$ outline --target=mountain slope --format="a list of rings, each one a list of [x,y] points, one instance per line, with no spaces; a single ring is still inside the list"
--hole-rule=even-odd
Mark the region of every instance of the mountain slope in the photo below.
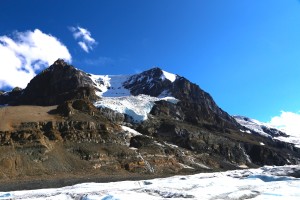
[[[281,141],[293,144],[297,147],[300,148],[300,138],[296,136],[292,135],[290,135],[269,125],[270,124],[263,123],[256,120],[241,116],[234,116],[235,120],[240,124],[246,128],[248,130],[241,130],[244,131],[247,133],[252,134],[250,133],[257,134],[262,135],[262,136]]]

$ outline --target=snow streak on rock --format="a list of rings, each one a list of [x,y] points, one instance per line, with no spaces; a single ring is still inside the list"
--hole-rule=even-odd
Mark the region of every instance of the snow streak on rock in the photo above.
[[[161,76],[162,80],[167,79],[171,81],[172,82],[174,82],[175,81],[177,76],[174,74],[167,72],[163,70],[162,69],[163,75]]]

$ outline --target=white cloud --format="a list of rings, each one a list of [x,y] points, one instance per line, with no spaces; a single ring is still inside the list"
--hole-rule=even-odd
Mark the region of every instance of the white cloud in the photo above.
[[[7,87],[20,87],[25,88],[29,81],[36,75],[36,71],[44,68],[50,65],[59,58],[65,59],[66,61],[71,62],[71,56],[68,50],[58,39],[51,35],[43,33],[38,28],[33,31],[19,32],[15,32],[12,38],[7,36],[0,36],[0,88]]]
[[[89,51],[89,47],[83,42],[78,42],[78,44],[84,51],[88,53]]]
[[[91,33],[86,29],[78,26],[79,27],[70,27],[70,30],[73,34],[73,38],[74,36],[75,40],[79,41],[78,44],[86,53],[90,53],[88,52],[93,49],[93,46],[97,44],[97,43],[94,38],[91,37]]]
[[[281,111],[281,114],[282,115],[273,117],[269,123],[271,125],[284,131],[288,134],[294,136],[300,136],[300,112],[296,113],[291,112]]]

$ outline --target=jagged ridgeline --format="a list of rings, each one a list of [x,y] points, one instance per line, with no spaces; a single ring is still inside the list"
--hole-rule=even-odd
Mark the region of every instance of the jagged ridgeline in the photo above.
[[[192,173],[208,171],[234,169],[266,165],[276,165],[295,164],[299,163],[300,151],[292,144],[276,140],[253,132],[249,134],[246,127],[239,124],[235,119],[219,108],[210,95],[195,84],[183,77],[166,72],[159,68],[154,68],[136,75],[117,75],[111,76],[89,74],[77,69],[61,60],[57,60],[54,64],[33,78],[25,89],[17,88],[9,92],[0,92],[0,104],[5,106],[0,107],[0,179],[4,180],[14,178],[30,179],[37,176],[47,178],[51,177],[88,176],[103,176],[113,174],[123,176],[143,176],[147,174],[159,176],[182,173]]]

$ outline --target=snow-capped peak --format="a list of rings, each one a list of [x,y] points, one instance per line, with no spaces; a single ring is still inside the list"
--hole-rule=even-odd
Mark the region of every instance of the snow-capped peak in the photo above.
[[[151,90],[159,79],[163,80],[167,79],[173,82],[175,81],[177,76],[173,74],[164,71],[158,68],[155,68],[139,74],[133,75],[95,75],[91,74],[89,75],[93,82],[96,89],[96,93],[101,99],[93,104],[97,107],[106,107],[121,113],[129,115],[133,120],[135,122],[140,122],[146,120],[155,102],[162,100],[175,104],[179,101],[176,98],[172,97],[168,90],[164,90],[157,95],[144,95],[144,91],[132,94],[132,88],[136,88],[138,87],[143,89],[147,88]]]
[[[96,94],[101,97],[113,97],[130,96],[131,92],[130,87],[135,87],[139,85],[144,88],[148,88],[150,89],[156,84],[159,79],[163,81],[167,79],[173,83],[177,79],[177,75],[167,72],[158,68],[153,68],[153,69],[143,72],[139,74],[131,75],[98,75],[90,74],[90,77],[94,83],[97,90]]]
[[[281,131],[267,123],[264,123],[257,120],[242,116],[233,116],[236,121],[241,125],[247,128],[249,130],[242,130],[240,131],[245,132],[250,134],[253,132],[257,133],[265,137],[269,137],[285,142],[295,144],[296,147],[300,148],[300,137],[294,136],[287,133]]]

